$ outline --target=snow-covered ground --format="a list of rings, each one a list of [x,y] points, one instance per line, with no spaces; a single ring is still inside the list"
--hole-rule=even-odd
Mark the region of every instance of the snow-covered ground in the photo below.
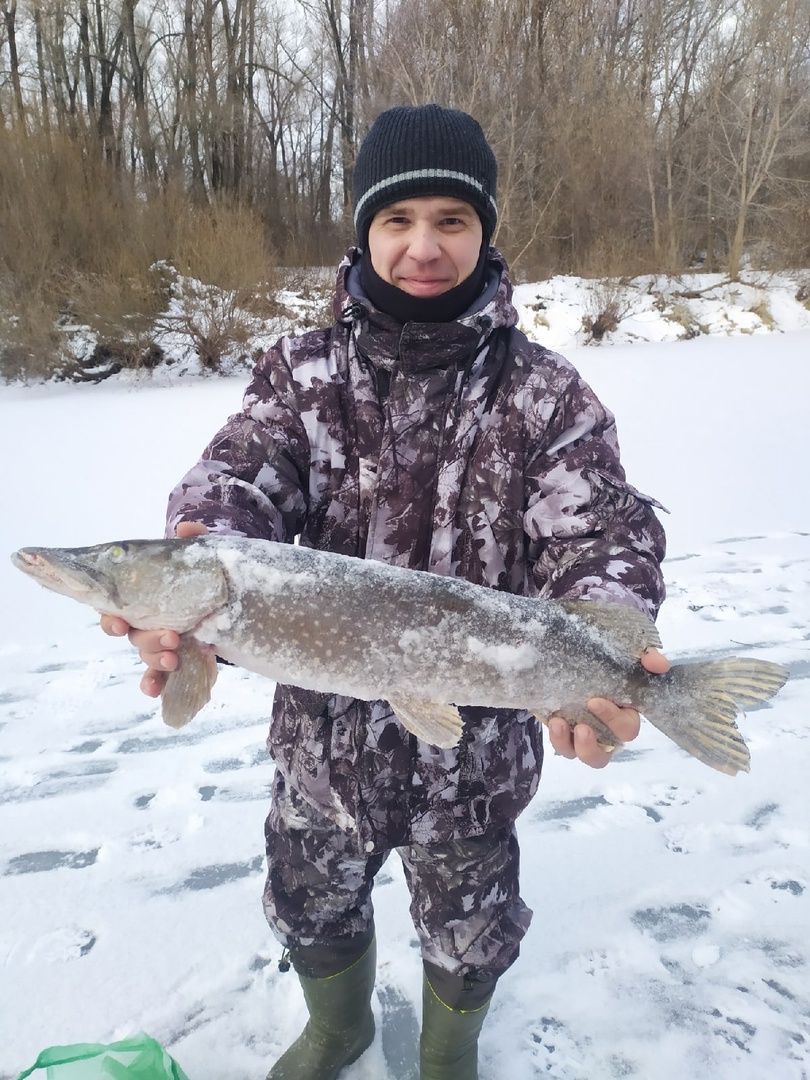
[[[808,804],[810,684],[810,424],[810,321],[786,295],[769,306],[782,330],[671,342],[639,314],[633,334],[649,343],[565,349],[617,415],[628,474],[669,508],[668,600],[659,619],[668,654],[677,659],[744,653],[786,663],[793,677],[772,704],[741,719],[754,758],[750,775],[723,777],[688,757],[651,727],[603,772],[549,756],[540,792],[520,821],[524,897],[536,914],[520,960],[501,983],[481,1040],[481,1080],[614,1080],[807,1080],[810,1075],[810,826]],[[237,669],[222,670],[211,705],[179,734],[163,727],[155,704],[138,693],[139,665],[127,644],[103,636],[90,610],[39,589],[11,567],[6,555],[21,545],[76,545],[161,533],[165,494],[239,398],[244,379],[130,379],[96,385],[0,388],[0,456],[4,466],[0,591],[4,620],[0,635],[0,1079],[14,1078],[47,1044],[112,1040],[144,1028],[166,1046],[193,1080],[257,1080],[300,1027],[306,1014],[295,978],[276,969],[280,952],[261,915],[262,829],[272,769],[263,749],[271,684]],[[420,967],[401,866],[393,856],[379,877],[375,895],[379,929],[378,1038],[345,1080],[403,1080],[412,1076],[418,1027]],[[536,317],[541,286],[520,286],[523,324],[545,339]],[[575,285],[545,283],[547,311],[555,288],[571,302]],[[549,343],[564,346],[560,319],[549,318]],[[740,312],[726,300],[726,330]]]

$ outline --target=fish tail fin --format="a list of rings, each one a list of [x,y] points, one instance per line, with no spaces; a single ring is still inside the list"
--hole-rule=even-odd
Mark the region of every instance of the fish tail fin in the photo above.
[[[788,679],[788,671],[780,665],[756,659],[731,658],[718,661],[676,665],[665,675],[650,676],[648,710],[642,702],[641,709],[647,719],[681,747],[705,764],[730,776],[750,768],[749,750],[735,722],[737,715],[747,707],[761,704],[773,697]]]

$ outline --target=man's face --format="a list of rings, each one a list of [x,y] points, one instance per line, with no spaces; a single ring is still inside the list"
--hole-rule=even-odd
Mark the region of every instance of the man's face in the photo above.
[[[368,242],[372,266],[383,280],[416,297],[433,297],[446,292],[469,277],[477,265],[483,236],[481,220],[472,205],[455,198],[429,196],[398,201],[377,212],[370,225]]]

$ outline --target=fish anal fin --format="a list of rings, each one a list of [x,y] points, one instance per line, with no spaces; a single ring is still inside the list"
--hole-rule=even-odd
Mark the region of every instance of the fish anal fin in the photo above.
[[[562,600],[557,603],[569,615],[580,621],[588,628],[598,633],[601,642],[606,646],[614,649],[625,657],[638,660],[648,648],[660,648],[662,644],[659,632],[654,622],[640,610],[609,601],[595,600]]]
[[[433,702],[413,697],[400,697],[396,699],[388,699],[399,723],[418,738],[428,743],[444,749],[454,747],[459,742],[463,729],[463,720],[456,706],[450,704]]]
[[[212,689],[218,674],[216,654],[210,646],[202,645],[190,636],[182,635],[177,649],[179,664],[176,670],[168,674],[162,693],[162,719],[168,726],[177,729],[188,723],[210,699]]]
[[[621,750],[625,745],[608,726],[583,705],[568,703],[555,710],[551,715],[558,716],[567,721],[572,732],[577,725],[585,724],[593,729],[597,737],[599,747],[609,753]],[[535,711],[533,714],[546,725],[551,717]]]

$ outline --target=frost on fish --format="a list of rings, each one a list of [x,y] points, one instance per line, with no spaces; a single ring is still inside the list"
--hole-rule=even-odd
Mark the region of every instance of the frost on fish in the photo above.
[[[458,706],[510,709],[598,724],[584,706],[595,695],[633,706],[674,741],[711,767],[731,774],[748,767],[748,751],[734,721],[742,707],[769,699],[788,677],[781,666],[753,659],[674,666],[666,675],[649,675],[638,661],[646,648],[661,645],[655,625],[640,611],[604,601],[544,600],[506,594],[461,580],[291,545],[233,537],[206,536],[181,540],[139,541],[74,550],[25,549],[14,557],[17,566],[44,584],[104,611],[115,611],[133,625],[183,630],[184,664],[167,678],[163,712],[173,727],[188,721],[208,699],[215,675],[213,654],[281,683],[364,701],[388,700],[401,724],[423,741],[445,748],[457,744],[464,728]]]

